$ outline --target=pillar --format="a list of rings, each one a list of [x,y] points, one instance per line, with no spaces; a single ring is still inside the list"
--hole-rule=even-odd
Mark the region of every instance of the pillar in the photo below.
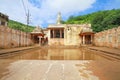
[[[93,42],[93,35],[91,35],[91,45]]]
[[[5,26],[9,25],[8,24],[8,22],[5,22]]]
[[[85,35],[83,35],[83,44],[85,44]]]
[[[41,45],[41,36],[39,36],[39,45]]]
[[[60,29],[60,38],[62,38],[62,29]]]
[[[55,38],[55,32],[53,28],[53,38]]]

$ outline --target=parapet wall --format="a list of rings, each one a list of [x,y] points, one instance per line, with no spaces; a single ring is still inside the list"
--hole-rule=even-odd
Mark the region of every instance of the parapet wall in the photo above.
[[[96,46],[100,46],[114,48],[119,48],[120,50],[120,26],[117,28],[115,28],[103,31],[95,34],[94,39],[94,43]]]
[[[2,26],[0,26],[0,48],[11,48],[23,46],[28,46],[33,44],[31,40],[31,35],[28,33],[27,33],[20,31],[12,29],[8,27]]]

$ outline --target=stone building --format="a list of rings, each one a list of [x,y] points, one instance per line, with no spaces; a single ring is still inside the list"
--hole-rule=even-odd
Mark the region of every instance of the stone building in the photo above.
[[[5,26],[9,25],[8,24],[8,20],[9,20],[7,15],[0,13],[0,25]]]
[[[33,42],[33,43],[38,44],[42,45],[41,44],[43,43],[44,35],[43,29],[38,26],[32,31],[34,32],[31,32],[31,37],[33,38],[31,38]]]
[[[56,24],[50,24],[48,27],[48,45],[75,45],[88,44],[92,44],[93,40],[93,36],[94,37],[93,35],[95,33],[93,33],[91,28],[91,24],[79,24],[81,25],[75,24],[61,24],[61,14],[59,13],[57,17],[57,21]]]

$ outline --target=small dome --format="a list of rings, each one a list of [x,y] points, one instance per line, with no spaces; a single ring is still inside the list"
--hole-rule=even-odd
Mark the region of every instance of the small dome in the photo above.
[[[43,31],[41,27],[37,26],[33,31],[32,33],[43,33]]]

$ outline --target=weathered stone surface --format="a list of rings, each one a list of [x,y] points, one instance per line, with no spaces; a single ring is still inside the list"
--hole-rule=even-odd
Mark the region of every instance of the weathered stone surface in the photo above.
[[[83,27],[80,25],[76,26],[78,25],[67,25],[65,28],[64,32],[65,31],[64,37],[65,36],[64,40],[64,44],[67,45],[80,45],[81,41],[81,39],[79,35],[80,34]]]
[[[57,45],[55,44],[59,45],[58,44],[62,45],[60,44],[65,45],[80,45],[82,42],[81,38],[79,34],[83,32],[92,32],[91,25],[89,24],[80,24],[82,25],[74,24],[55,24],[53,25],[49,25],[48,28],[48,44],[51,45]],[[49,37],[51,36],[50,30],[51,31],[52,30],[56,30],[57,28],[58,30],[63,29],[64,31],[64,38],[63,39],[59,38],[58,39]]]
[[[0,26],[0,48],[10,48],[24,46],[28,45],[32,45],[32,42],[30,38],[31,35],[28,33],[23,32],[16,30],[8,28],[10,27]]]
[[[59,45],[64,45],[64,39],[61,39],[57,38],[59,39],[55,38],[54,39],[50,39],[49,41],[49,45],[56,45],[61,46]]]
[[[100,32],[95,34],[94,40],[94,44],[97,46],[102,46],[114,48],[120,48],[120,27],[116,28],[115,28],[104,31]]]

